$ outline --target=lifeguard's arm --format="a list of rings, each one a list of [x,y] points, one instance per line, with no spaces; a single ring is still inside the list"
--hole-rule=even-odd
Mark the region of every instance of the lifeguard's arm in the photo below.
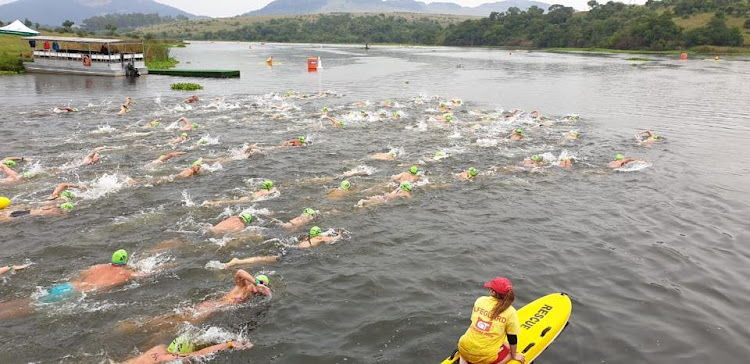
[[[14,171],[10,168],[4,164],[0,164],[0,170],[1,170],[10,178],[18,178],[18,173]]]

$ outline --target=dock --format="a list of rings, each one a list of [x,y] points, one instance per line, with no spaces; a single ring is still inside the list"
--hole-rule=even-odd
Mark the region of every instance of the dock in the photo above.
[[[156,75],[163,75],[183,77],[192,77],[215,78],[235,78],[240,77],[240,70],[204,70],[182,69],[149,69],[149,74]]]

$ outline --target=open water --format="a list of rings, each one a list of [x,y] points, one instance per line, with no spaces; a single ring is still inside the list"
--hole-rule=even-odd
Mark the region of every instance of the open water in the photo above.
[[[750,252],[748,227],[750,128],[750,63],[745,59],[710,60],[655,56],[652,62],[631,62],[623,55],[581,55],[487,49],[378,47],[368,51],[351,46],[196,43],[173,51],[182,68],[240,68],[242,79],[184,79],[150,75],[135,80],[34,74],[0,78],[0,156],[21,155],[34,159],[16,168],[34,175],[26,184],[0,187],[17,204],[38,203],[61,181],[84,182],[90,190],[77,192],[75,211],[64,217],[22,218],[0,225],[0,264],[34,263],[28,270],[0,276],[0,302],[41,295],[48,286],[67,281],[90,265],[107,262],[116,248],[131,251],[131,266],[155,274],[109,292],[78,297],[53,305],[38,305],[30,317],[0,321],[0,363],[116,363],[172,339],[180,331],[193,330],[212,340],[245,337],[256,344],[252,350],[221,353],[206,360],[219,363],[437,363],[450,353],[467,326],[474,299],[486,293],[481,283],[499,274],[514,281],[518,307],[547,293],[563,291],[573,299],[571,325],[539,359],[538,363],[746,363],[750,352]],[[117,330],[122,322],[137,322],[198,303],[231,288],[233,270],[217,270],[215,262],[241,257],[284,253],[279,263],[245,268],[271,277],[274,296],[219,313],[204,323],[155,333]],[[306,251],[290,248],[301,231],[289,232],[274,224],[297,216],[307,206],[324,212],[314,223],[325,229],[345,229],[346,240]],[[363,210],[355,202],[378,192],[371,189],[411,166],[418,163],[429,183],[417,185],[410,198]],[[273,213],[254,224],[264,239],[255,242],[212,239],[203,229],[243,210]],[[200,207],[202,200],[240,197],[258,189],[261,180],[271,178],[282,193],[277,198],[227,207]],[[231,162],[209,163],[199,177],[161,184],[152,182],[183,170],[199,157],[235,157]],[[272,151],[238,159],[243,144],[273,145],[303,135],[312,143],[306,147]],[[351,179],[356,192],[338,201],[326,198],[326,189],[337,186],[340,174],[361,167],[372,174]],[[552,165],[534,171],[512,168],[536,153],[556,161],[562,154],[574,157],[575,165],[567,170]],[[164,144],[179,134],[172,122],[182,115],[201,125],[184,145]],[[170,91],[171,82],[201,82],[200,103],[185,106],[181,101],[194,93]],[[616,172],[605,167],[617,152],[647,161]],[[440,103],[459,98],[451,125],[435,121]],[[88,150],[105,145],[101,163],[88,167],[75,166]],[[633,134],[649,128],[664,137],[652,146],[640,145]],[[189,152],[157,168],[144,168],[147,162],[173,150]],[[324,69],[309,74],[304,66],[307,56],[322,56]],[[115,116],[126,95],[138,101],[131,114]],[[481,173],[469,183],[452,176],[473,165]],[[323,106],[346,125],[337,129],[319,115]],[[397,151],[397,161],[373,161],[369,154]],[[149,252],[162,241],[177,238],[181,243],[159,253]],[[516,127],[523,128],[526,140],[514,143],[505,138]],[[58,114],[49,111],[60,104],[80,108],[78,113]],[[551,121],[542,126],[527,115],[537,109]],[[163,119],[157,130],[141,128],[156,116]],[[517,108],[526,113],[506,120],[500,113]],[[272,54],[281,65],[269,69],[263,62]],[[578,141],[564,138],[573,129],[581,132]],[[447,158],[434,160],[440,150]]]

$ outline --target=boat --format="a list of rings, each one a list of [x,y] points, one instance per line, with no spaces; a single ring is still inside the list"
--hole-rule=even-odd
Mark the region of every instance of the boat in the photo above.
[[[144,47],[142,42],[116,39],[81,38],[73,37],[41,36],[32,36],[21,38],[29,42],[29,46],[33,49],[33,62],[24,62],[24,66],[27,72],[102,76],[137,76],[149,73],[144,60]]]

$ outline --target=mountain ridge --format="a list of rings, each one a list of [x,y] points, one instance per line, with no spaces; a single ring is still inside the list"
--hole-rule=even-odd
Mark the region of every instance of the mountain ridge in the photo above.
[[[63,21],[70,20],[80,25],[83,20],[96,16],[119,13],[144,13],[149,14],[156,13],[162,16],[170,16],[174,17],[181,15],[191,18],[196,18],[197,16],[176,8],[150,0],[20,0],[0,6],[0,20],[6,22],[18,19],[23,20],[27,18],[33,22],[49,26],[60,26]]]

